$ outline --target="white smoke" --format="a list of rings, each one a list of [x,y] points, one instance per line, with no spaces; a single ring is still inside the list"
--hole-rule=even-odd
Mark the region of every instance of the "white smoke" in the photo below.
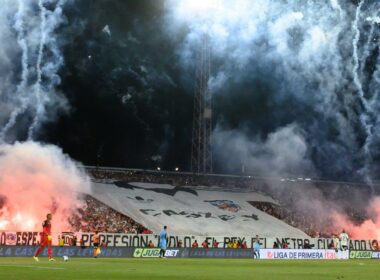
[[[253,139],[248,138],[245,134],[238,130],[227,131],[216,128],[213,135],[214,150],[219,157],[219,160],[225,164],[227,168],[231,168],[239,166],[244,170],[254,174],[272,176],[279,176],[294,175],[298,172],[302,172],[299,175],[306,174],[310,175],[314,173],[314,169],[313,165],[308,158],[306,142],[304,138],[304,132],[295,124],[291,124],[276,131],[270,134],[263,140],[257,137]]]
[[[292,96],[298,103],[307,105],[324,119],[314,119],[306,125],[297,123],[304,130],[307,149],[313,149],[322,155],[342,154],[347,149],[358,157],[351,161],[361,161],[361,165],[356,170],[369,180],[372,155],[375,151],[372,144],[380,135],[371,135],[376,132],[375,123],[371,112],[375,112],[373,106],[376,87],[363,87],[365,70],[362,65],[363,59],[368,59],[374,48],[373,38],[380,28],[374,22],[363,21],[366,17],[376,18],[379,4],[362,1],[358,5],[345,1],[331,0],[323,3],[318,1],[276,1],[264,0],[254,1],[242,0],[232,1],[228,0],[212,1],[182,1],[166,0],[168,33],[179,34],[187,27],[188,31],[182,46],[178,51],[185,69],[196,66],[195,53],[202,35],[206,33],[209,37],[214,61],[216,61],[210,82],[210,88],[214,94],[221,92],[230,83],[238,83],[243,79],[259,79],[271,84],[275,92],[274,98],[279,102],[283,102],[285,96]],[[321,138],[321,132],[324,128],[323,120],[330,120],[336,124],[336,139],[333,143]],[[372,33],[366,39],[367,45],[363,49],[362,30],[369,27],[364,24],[372,24]],[[369,84],[379,85],[375,75],[364,81]],[[356,128],[360,122],[364,135]],[[364,137],[363,144],[358,142],[359,137]],[[367,101],[368,95],[373,98]],[[318,139],[325,141],[324,145]]]
[[[0,29],[1,42],[0,47],[0,62],[7,62],[8,58],[12,58],[13,64],[1,63],[0,73],[8,71],[9,75],[2,75],[2,79],[6,81],[0,90],[0,94],[5,103],[1,106],[5,109],[0,117],[1,128],[0,137],[2,141],[12,141],[18,138],[12,134],[17,132],[12,131],[20,118],[28,119],[25,125],[24,121],[19,122],[22,129],[27,131],[27,139],[33,139],[36,132],[43,122],[51,120],[57,110],[66,109],[66,103],[65,98],[56,92],[56,86],[60,84],[60,79],[57,73],[63,64],[63,58],[60,50],[61,46],[57,39],[55,32],[65,21],[62,10],[67,0],[39,0],[38,2],[29,0],[1,0],[1,6],[0,17],[2,25]],[[19,81],[16,86],[15,81]]]
[[[3,201],[0,207],[0,230],[8,230],[12,231],[21,230],[40,230],[41,220],[43,220],[47,213],[53,213],[54,217],[54,232],[70,230],[70,226],[67,219],[71,215],[76,212],[78,208],[83,206],[83,202],[79,198],[81,193],[90,191],[90,183],[89,179],[85,173],[78,169],[78,163],[73,162],[68,156],[63,154],[61,149],[52,145],[44,145],[34,142],[27,142],[21,143],[17,142],[13,145],[3,144],[0,145],[0,197]]]
[[[53,120],[55,112],[66,107],[65,98],[58,93],[56,88],[61,82],[58,72],[64,62],[61,52],[61,44],[57,29],[66,21],[63,12],[63,7],[67,0],[0,0],[0,98],[4,101],[0,105],[0,230],[40,230],[40,223],[47,213],[53,213],[54,231],[70,230],[68,219],[83,203],[78,194],[90,191],[90,184],[89,179],[68,156],[63,154],[60,148],[50,145],[44,145],[33,141],[17,142],[19,131],[23,134],[22,139],[34,140],[37,133],[44,122]],[[14,144],[5,144],[9,142]]]
[[[169,34],[181,34],[186,27],[188,31],[183,44],[178,52],[185,70],[196,66],[194,54],[199,45],[199,39],[204,33],[208,34],[212,48],[214,67],[209,87],[214,94],[232,94],[230,85],[253,80],[268,84],[271,91],[270,102],[281,104],[276,109],[284,108],[284,116],[293,114],[291,105],[286,103],[289,99],[305,110],[297,110],[301,115],[289,120],[291,124],[285,125],[271,116],[279,112],[267,112],[269,121],[277,122],[273,131],[265,135],[255,135],[250,127],[256,126],[254,118],[249,124],[241,123],[230,129],[222,117],[218,121],[213,135],[214,155],[226,170],[234,171],[238,168],[249,174],[286,177],[289,173],[295,176],[319,176],[315,162],[322,163],[336,174],[351,172],[359,174],[371,184],[371,172],[374,156],[380,157],[377,147],[380,143],[379,93],[380,89],[380,66],[379,43],[380,27],[378,22],[380,2],[361,0],[356,4],[351,1],[335,0],[325,1],[297,0],[291,1],[249,0],[191,1],[166,0],[167,16]],[[326,226],[333,230],[349,229],[356,237],[369,237],[378,238],[377,222],[367,221],[360,227],[355,227],[345,213],[347,207],[359,209],[366,201],[364,189],[355,194],[353,189],[349,200],[354,206],[342,202],[327,202],[319,188],[314,188],[312,183],[291,182],[288,189],[294,193],[300,213],[308,213],[320,227]],[[337,185],[328,190],[330,197],[343,197],[342,186]],[[272,179],[268,184],[277,192],[282,192],[283,182],[275,183]],[[316,162],[311,161],[311,153],[317,156]],[[258,104],[252,104],[252,110],[258,110]],[[252,95],[258,94],[251,88]]]

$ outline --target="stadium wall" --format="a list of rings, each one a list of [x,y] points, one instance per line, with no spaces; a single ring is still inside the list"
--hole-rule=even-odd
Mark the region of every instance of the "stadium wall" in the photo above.
[[[294,260],[299,259],[329,260],[342,259],[380,259],[380,251],[341,251],[317,249],[260,249],[260,259],[269,259],[273,260],[290,259]],[[251,249],[232,249],[214,248],[210,249],[196,248],[171,248],[165,251],[166,258],[242,258],[254,258],[254,251]],[[102,249],[99,257],[104,258],[159,258],[160,248],[143,248],[121,247],[108,247]],[[65,256],[79,258],[91,258],[93,253],[93,247],[88,247],[84,248],[78,247],[61,247],[53,246],[53,254],[56,258]],[[0,246],[0,257],[32,257],[38,246]],[[47,257],[47,248],[41,253],[41,257]]]

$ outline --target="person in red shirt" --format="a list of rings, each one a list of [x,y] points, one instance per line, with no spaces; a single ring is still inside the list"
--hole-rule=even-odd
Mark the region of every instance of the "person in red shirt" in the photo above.
[[[202,243],[202,247],[204,248],[208,248],[208,244],[206,240]]]
[[[35,261],[39,261],[38,257],[39,255],[43,250],[45,246],[48,246],[48,255],[49,261],[55,261],[55,260],[52,255],[52,243],[51,226],[52,214],[48,213],[46,217],[47,219],[42,223],[43,230],[41,234],[41,239],[39,248],[36,251],[34,257],[33,257]]]
[[[199,246],[197,240],[195,240],[192,245],[192,248],[198,248]]]
[[[217,240],[214,240],[213,244],[213,248],[218,248],[219,242],[218,244]]]

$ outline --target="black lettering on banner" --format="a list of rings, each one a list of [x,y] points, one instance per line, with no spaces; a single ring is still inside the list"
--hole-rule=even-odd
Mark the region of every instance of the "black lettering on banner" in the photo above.
[[[92,235],[86,234],[82,234],[82,238],[84,243],[87,244],[89,245],[87,246],[92,246],[92,237],[90,240],[90,236]]]
[[[148,236],[146,235],[141,235],[140,238],[140,244],[139,246],[143,247],[147,247],[148,245],[148,241],[149,243],[148,238]]]
[[[33,234],[32,245],[37,245],[37,240],[38,232],[34,232]]]
[[[26,244],[29,245],[33,245],[29,243],[32,241],[32,232],[28,232],[27,235],[27,240]]]
[[[122,242],[123,246],[129,247],[127,246],[129,246],[128,237],[127,235],[123,235],[122,238]]]
[[[283,243],[291,244],[289,243],[290,239],[291,238],[282,238],[281,243],[277,243],[281,249]]]
[[[0,245],[5,245],[6,243],[6,233],[5,232],[1,232],[0,235]]]
[[[256,238],[255,237],[251,237],[250,244],[249,248],[253,248],[254,246],[254,242],[255,244]]]
[[[192,240],[190,236],[185,236],[183,242],[183,246],[186,247],[191,247],[192,243]]]
[[[159,241],[160,239],[158,235],[153,236],[155,237],[156,241],[157,247],[159,246]]]
[[[22,233],[20,232],[16,232],[16,245],[22,245],[22,240],[21,239],[22,237]]]
[[[250,215],[242,215],[242,217],[252,219],[257,221],[258,220],[258,216],[254,214]]]
[[[153,212],[156,210],[152,209],[140,209],[138,210],[146,215],[149,215],[149,211],[150,212],[154,211]]]
[[[259,239],[264,241],[263,242],[259,242],[263,244],[263,248],[267,248],[267,242],[266,238],[261,238]]]
[[[295,249],[302,249],[304,245],[304,241],[301,239],[297,239],[297,248]]]
[[[111,241],[112,243],[112,235],[107,234],[106,236],[105,234],[105,240],[106,246],[112,246]],[[100,236],[100,238],[102,244],[102,240]]]
[[[131,242],[133,247],[141,247],[140,240],[140,238],[136,235],[135,234],[132,238],[132,242]]]
[[[178,245],[180,241],[182,242],[182,246],[183,248],[183,243],[181,239],[177,236],[176,236],[175,240],[176,238],[176,246],[174,247],[180,247]]]
[[[238,241],[239,242],[241,243],[239,244],[243,244],[245,240],[245,237],[241,238],[239,236]]]
[[[22,235],[22,245],[29,245],[28,242],[28,232],[23,232]]]
[[[167,215],[168,216],[174,215],[178,215],[179,214],[172,210],[163,210],[163,213]]]
[[[225,215],[220,215],[218,216],[221,220],[226,221],[231,220],[235,218],[235,216]]]
[[[198,213],[192,213],[186,216],[188,218],[197,218],[202,217],[202,215]]]
[[[317,248],[315,249],[329,249],[327,248],[328,246],[326,244],[326,240],[320,239],[318,239],[317,242]]]
[[[366,240],[360,240],[361,248],[361,250],[367,250],[367,244]]]
[[[360,240],[354,240],[353,245],[352,242],[350,242],[353,246],[353,249],[356,250],[364,250],[361,248],[361,244]]]
[[[208,245],[208,247],[212,247],[212,243],[211,243],[213,238],[211,237],[206,237],[205,240]]]
[[[276,238],[276,242],[279,247],[281,247],[282,242],[283,244],[283,239],[280,240],[279,238]],[[254,239],[254,241],[255,241],[255,240]],[[254,242],[253,241],[253,243],[254,243]]]
[[[168,245],[167,247],[177,247],[177,245],[176,238],[173,236],[169,236],[168,238],[168,242],[167,246]]]
[[[113,236],[113,246],[119,246],[118,243],[119,245],[119,240],[121,236],[117,234],[116,234],[114,235]]]
[[[223,244],[223,248],[226,248],[229,242],[231,242],[231,239],[228,237],[224,237]]]
[[[99,240],[100,244],[104,243],[108,246],[109,246],[111,245],[106,242],[110,241],[108,239],[108,235],[106,234],[99,234]],[[91,236],[91,244],[93,244],[93,234],[89,235]]]

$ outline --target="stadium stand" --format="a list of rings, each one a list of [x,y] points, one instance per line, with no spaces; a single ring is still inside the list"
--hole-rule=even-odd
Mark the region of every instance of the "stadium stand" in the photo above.
[[[137,221],[153,231],[158,231],[161,226],[176,221],[171,228],[175,233],[213,234],[220,232],[226,233],[226,227],[233,233],[261,234],[267,236],[271,236],[278,225],[279,231],[291,236],[329,237],[334,231],[331,221],[315,213],[298,208],[294,202],[301,198],[300,192],[310,192],[304,188],[309,186],[321,196],[332,201],[345,200],[343,189],[348,188],[346,183],[329,182],[299,178],[293,179],[272,179],[249,176],[217,175],[196,175],[191,173],[169,172],[128,169],[86,167],[93,180],[93,196],[106,205],[110,206],[133,223]],[[252,225],[240,227],[240,224],[247,224],[246,220],[241,223],[234,224],[238,219],[220,224],[213,224],[214,218],[208,218],[200,223],[202,219],[196,211],[204,215],[214,214],[229,220],[229,213],[239,214],[244,212],[245,218],[251,220]],[[366,219],[366,215],[357,207],[352,207],[348,202],[345,211],[354,222],[359,224]],[[184,226],[189,222],[188,218],[184,220],[182,216],[192,215],[193,223],[191,228]],[[214,207],[209,207],[211,203],[218,204],[218,209],[225,213],[213,213]],[[241,208],[234,212],[228,203],[236,204]],[[193,199],[194,193],[201,194],[202,198]],[[276,186],[275,192],[269,185]],[[113,230],[122,230],[116,226]],[[164,209],[168,204],[171,209]],[[154,204],[160,200],[160,204]],[[144,227],[140,225],[139,230]]]

